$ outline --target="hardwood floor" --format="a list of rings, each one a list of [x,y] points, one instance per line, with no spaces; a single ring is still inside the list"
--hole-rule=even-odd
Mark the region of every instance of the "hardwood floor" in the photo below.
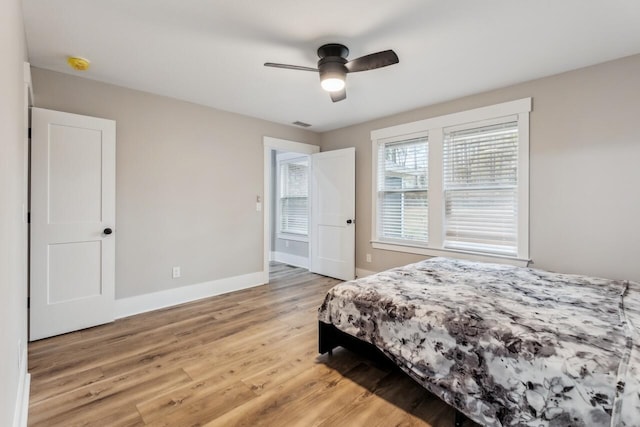
[[[375,364],[340,347],[331,357],[317,354],[317,310],[327,290],[339,281],[281,264],[273,264],[271,284],[118,320],[109,324],[35,342],[29,344],[29,370],[31,374],[29,425],[34,426],[324,426],[453,426],[454,411],[397,370]]]

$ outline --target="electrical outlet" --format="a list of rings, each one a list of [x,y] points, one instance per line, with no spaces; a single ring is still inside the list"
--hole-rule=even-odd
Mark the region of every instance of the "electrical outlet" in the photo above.
[[[367,252],[366,257],[366,262],[370,263],[372,262],[372,258],[371,254],[368,254]]]
[[[172,269],[172,278],[175,279],[181,277],[181,270],[180,266],[174,266]]]

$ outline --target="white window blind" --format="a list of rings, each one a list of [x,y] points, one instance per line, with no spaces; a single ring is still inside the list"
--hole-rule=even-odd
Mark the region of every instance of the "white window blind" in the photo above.
[[[444,247],[455,249],[511,256],[517,256],[518,202],[518,121],[514,120],[501,123],[469,128],[444,129],[443,160],[444,180],[445,218],[444,230],[445,234]]]
[[[308,234],[308,158],[296,158],[298,159],[284,160],[279,163],[280,175],[280,204],[279,208],[280,218],[280,232],[304,235]]]
[[[418,244],[426,244],[428,240],[428,142],[426,136],[403,141],[380,143],[378,150],[378,235],[381,240],[393,241],[414,242]]]

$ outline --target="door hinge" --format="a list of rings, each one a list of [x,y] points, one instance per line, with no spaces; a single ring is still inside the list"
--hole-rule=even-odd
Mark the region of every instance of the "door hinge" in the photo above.
[[[30,306],[30,297],[27,297],[27,307],[29,310]]]
[[[30,224],[31,222],[31,214],[29,211],[27,214],[27,223]]]
[[[31,139],[32,131],[31,127],[29,127],[28,130],[28,138]]]

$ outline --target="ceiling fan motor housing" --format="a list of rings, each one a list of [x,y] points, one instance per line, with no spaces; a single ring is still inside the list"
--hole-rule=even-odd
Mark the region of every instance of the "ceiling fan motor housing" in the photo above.
[[[322,59],[323,58],[335,56],[345,58],[349,55],[349,49],[345,46],[341,44],[333,43],[323,45],[318,48],[317,53],[318,57]]]
[[[339,57],[326,57],[318,60],[318,68],[321,82],[322,81],[329,78],[338,78],[344,80],[346,75],[348,71],[345,65],[347,61],[345,58]]]

